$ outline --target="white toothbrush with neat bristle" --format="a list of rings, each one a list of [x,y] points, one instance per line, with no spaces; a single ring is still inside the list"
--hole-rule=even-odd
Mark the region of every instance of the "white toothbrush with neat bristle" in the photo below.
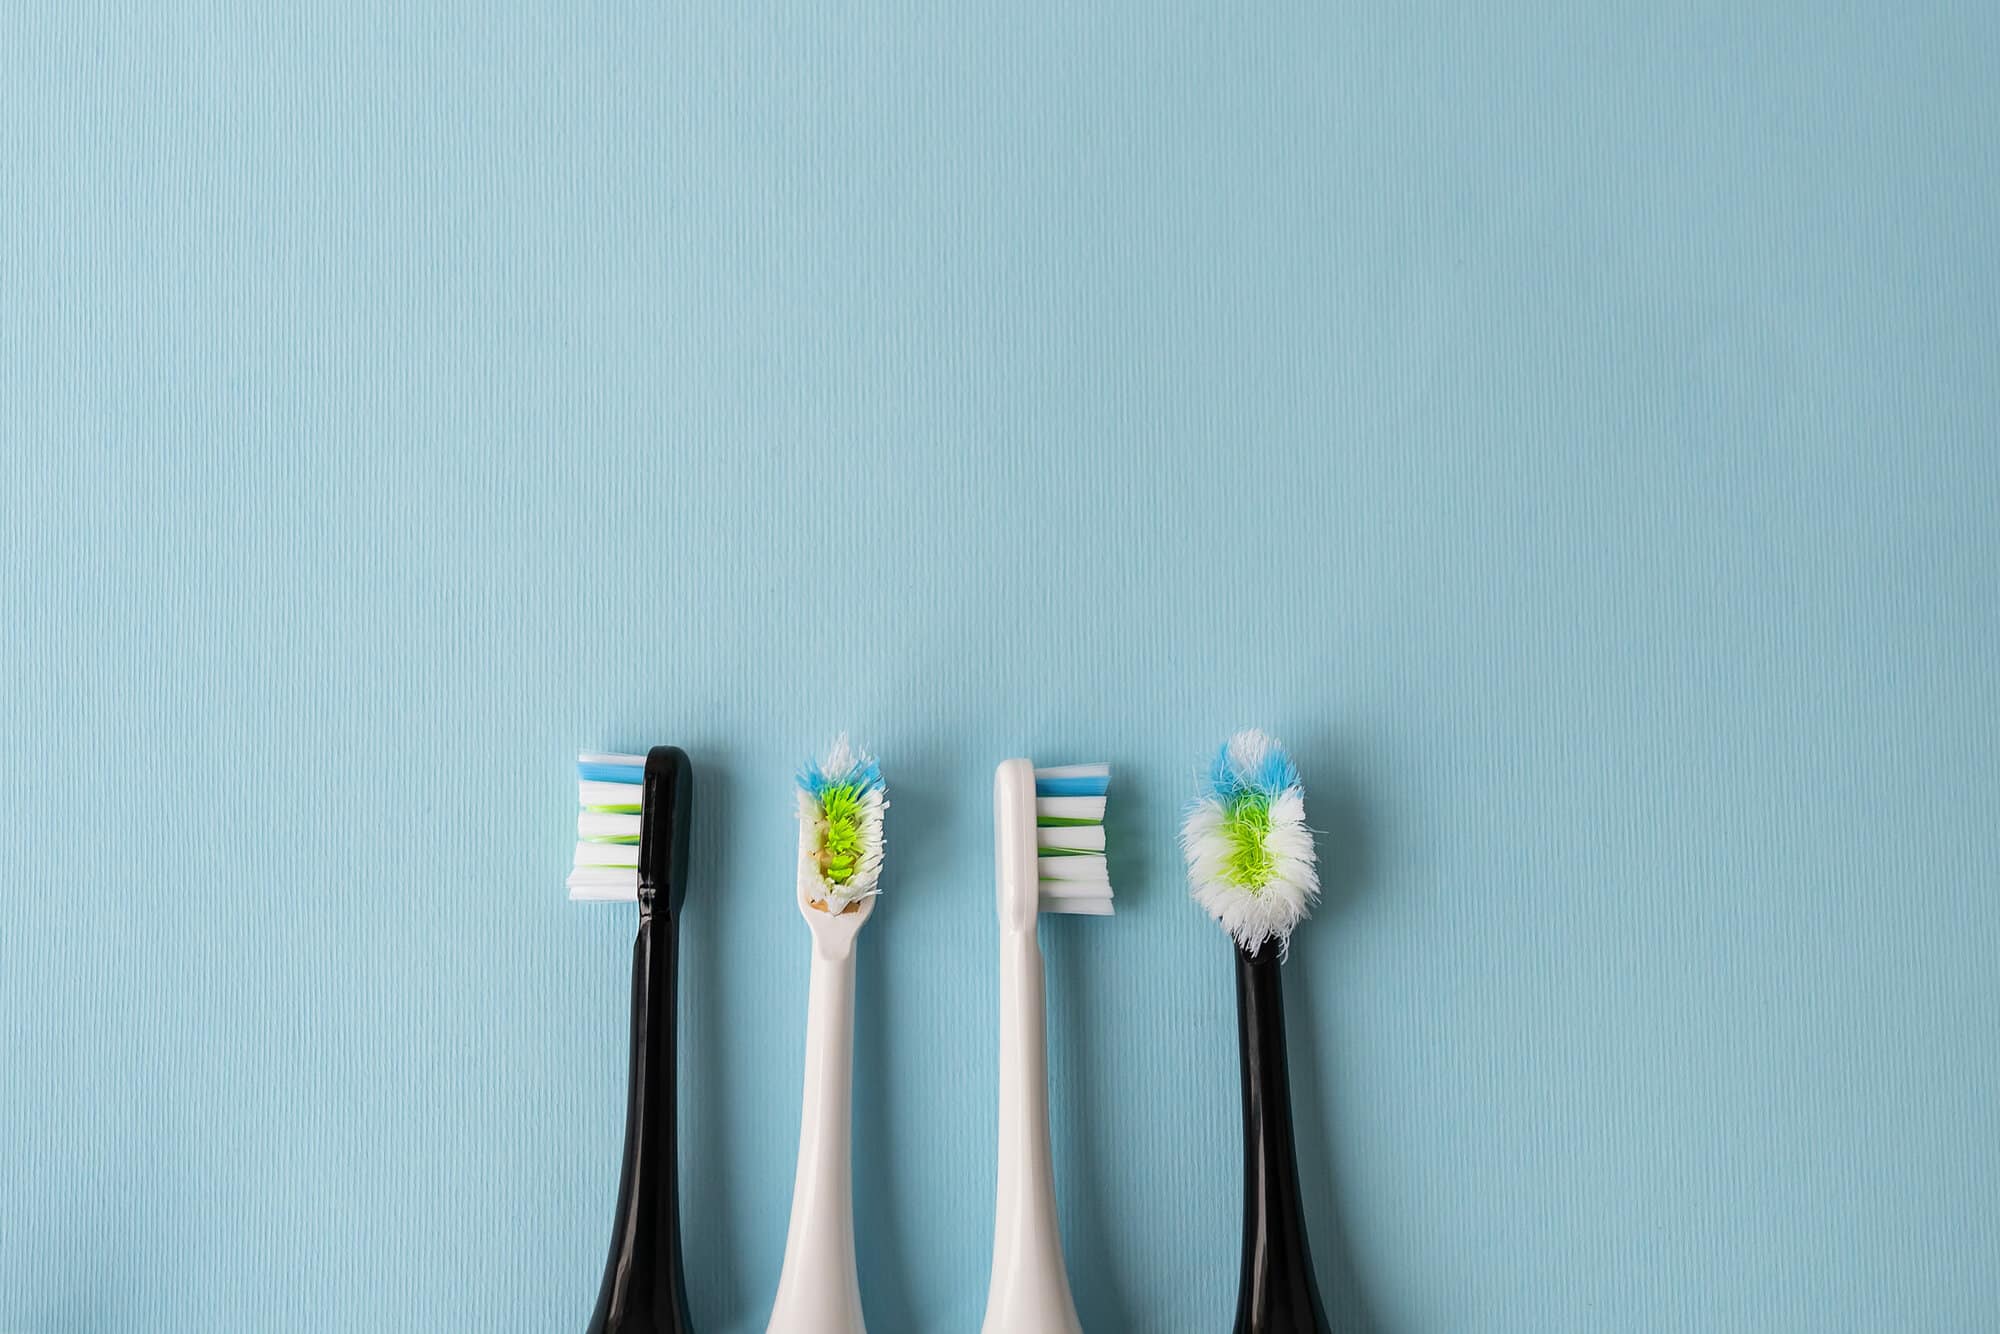
[[[1107,916],[1113,911],[1103,825],[1110,766],[1099,764],[1036,769],[1028,759],[1003,761],[995,773],[996,896],[1000,931],[1000,1045],[998,1162],[994,1254],[982,1334],[1081,1334],[1063,1258],[1055,1195],[1048,1109],[1045,988],[1036,923],[1041,912]]]

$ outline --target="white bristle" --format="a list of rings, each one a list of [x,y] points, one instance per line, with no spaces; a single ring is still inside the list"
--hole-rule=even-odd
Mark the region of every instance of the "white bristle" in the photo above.
[[[1112,899],[1107,896],[1057,896],[1049,893],[1045,885],[1038,897],[1038,912],[1102,916],[1115,915]]]
[[[643,784],[614,783],[585,780],[579,780],[579,805],[590,808],[627,806],[637,808],[643,804]]]
[[[1084,879],[1059,879],[1043,876],[1038,881],[1038,890],[1043,896],[1060,899],[1102,897],[1112,897],[1112,891],[1108,878]]]
[[[1110,766],[1107,762],[1038,768],[1033,771],[1037,779],[1077,778],[1109,778]]]
[[[636,868],[623,869],[595,867],[579,867],[571,872],[567,880],[568,896],[572,901],[603,902],[636,901],[638,894],[638,877]]]
[[[580,763],[644,768],[648,756],[618,753],[592,752],[581,752],[578,757]]]
[[[1037,846],[1045,850],[1053,848],[1081,851],[1102,851],[1106,845],[1103,825],[1089,826],[1067,826],[1037,827]]]
[[[586,842],[576,844],[574,865],[578,867],[638,867],[639,847],[635,844]]]
[[[1038,858],[1038,878],[1043,881],[1069,881],[1109,883],[1106,858],[1096,855],[1067,855]]]
[[[1104,817],[1107,799],[1103,796],[1089,797],[1037,797],[1035,804],[1037,818],[1074,819],[1101,821]]]
[[[580,838],[592,839],[636,838],[642,834],[642,817],[638,814],[623,814],[586,811],[578,813],[578,834]]]

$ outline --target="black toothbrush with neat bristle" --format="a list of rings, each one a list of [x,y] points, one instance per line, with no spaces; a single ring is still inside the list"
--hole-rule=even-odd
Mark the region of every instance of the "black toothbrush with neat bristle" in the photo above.
[[[679,916],[685,899],[693,772],[686,753],[673,746],[652,747],[638,772],[642,797],[637,815],[636,890],[639,915],[633,954],[631,1045],[625,1141],[613,1236],[588,1334],[687,1334],[692,1329],[687,1302],[678,1206],[676,1086],[676,983]],[[627,777],[614,762],[638,757],[595,756],[581,762],[587,821],[630,820],[630,804],[591,805],[592,787],[605,789]],[[578,895],[578,881],[609,883],[615,872],[584,875],[585,848],[596,847],[608,858],[629,857],[630,836],[579,843],[579,872],[571,881],[572,896],[630,898],[629,894],[592,889]]]

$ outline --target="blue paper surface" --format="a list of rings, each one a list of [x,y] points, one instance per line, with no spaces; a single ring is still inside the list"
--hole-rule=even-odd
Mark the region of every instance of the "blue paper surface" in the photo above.
[[[759,1331],[778,1276],[796,1140],[808,941],[793,904],[793,769],[843,728],[879,753],[891,794],[884,898],[861,941],[855,1164],[863,1291],[876,1334],[977,1328],[990,1252],[996,1023],[989,783],[997,760],[1110,761],[1115,918],[1045,923],[1060,1201],[1077,1303],[1092,1334],[1222,1330],[1234,1309],[1239,1212],[1236,1063],[1228,946],[1185,898],[1173,832],[1202,765],[1236,726],[1271,728],[1300,761],[1329,891],[1287,966],[1303,1174],[1328,1304],[1381,1331],[1986,1330],[2000,1306],[2000,761],[2000,247],[2000,8],[1968,4],[1137,5],[15,4],[0,24],[0,1302],[8,1332],[580,1329],[606,1253],[622,1123],[630,911],[565,903],[578,750],[685,746],[699,783],[683,980],[685,1206],[698,1326]]]

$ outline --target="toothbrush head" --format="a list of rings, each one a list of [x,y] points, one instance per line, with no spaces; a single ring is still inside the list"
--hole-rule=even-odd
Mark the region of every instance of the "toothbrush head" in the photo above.
[[[685,898],[693,771],[687,755],[675,746],[655,746],[645,755],[586,752],[578,760],[580,814],[574,864],[567,883],[572,901],[637,901],[648,911],[656,905],[677,914]]]
[[[1304,822],[1302,785],[1296,768],[1278,741],[1260,730],[1250,729],[1236,733],[1222,746],[1203,779],[1201,791],[1186,815],[1180,839],[1194,898],[1250,954],[1272,939],[1285,952],[1294,927],[1306,917],[1319,892],[1312,835]]]
[[[837,915],[878,894],[884,850],[883,825],[888,802],[879,764],[866,750],[852,747],[844,733],[823,757],[803,763],[796,776],[800,827],[798,890],[801,907]]]
[[[1108,763],[1035,768],[1029,760],[1005,760],[996,771],[995,792],[998,907],[1002,922],[1017,928],[1031,926],[1038,912],[1107,916],[1113,913],[1113,894],[1106,863],[1104,820],[1110,775]]]

